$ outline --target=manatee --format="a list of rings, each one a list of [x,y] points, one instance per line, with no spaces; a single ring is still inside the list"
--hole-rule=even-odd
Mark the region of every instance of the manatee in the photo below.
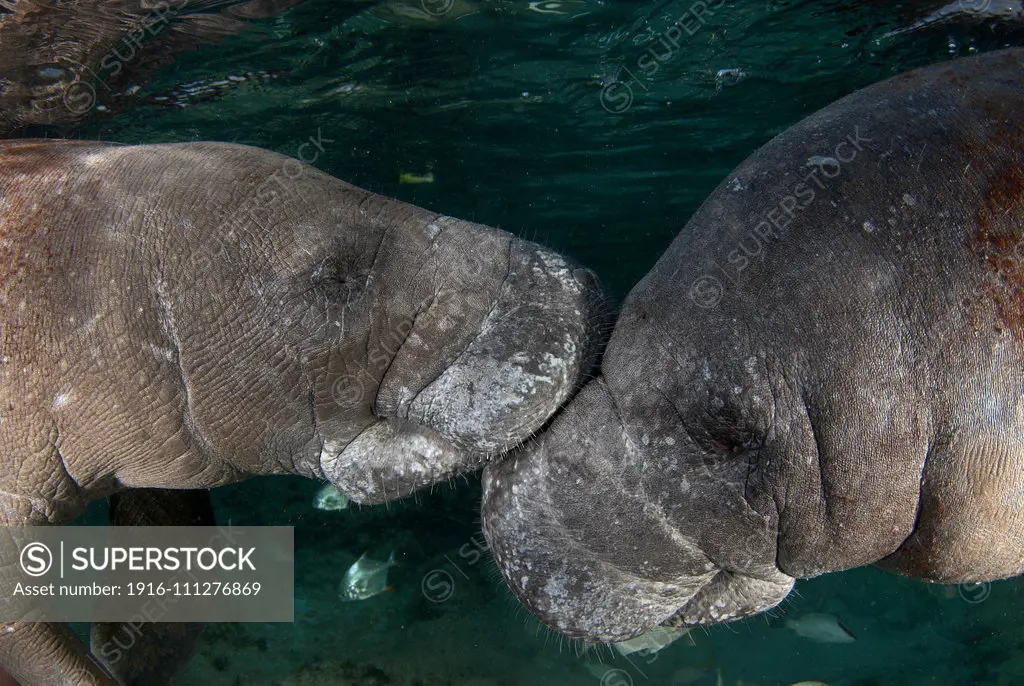
[[[918,69],[855,92],[798,123],[763,146],[726,177],[626,299],[595,377],[559,414],[547,431],[516,456],[485,469],[483,517],[486,536],[504,577],[519,599],[549,627],[587,641],[622,641],[659,625],[686,627],[729,621],[768,610],[786,597],[796,580],[871,564],[905,575],[946,584],[982,582],[1017,576],[1024,568],[1024,124],[1024,50],[1010,49]]]
[[[65,129],[82,122],[99,109],[107,114],[130,108],[136,93],[181,54],[245,30],[250,20],[280,14],[303,0],[80,0],[70,3],[49,3],[32,0],[3,0],[0,4],[0,136],[12,136],[32,126],[50,126]]]
[[[132,489],[204,490],[257,475],[292,474],[329,481],[357,503],[382,503],[480,466],[534,435],[581,384],[601,345],[595,324],[605,316],[604,298],[593,274],[564,256],[501,231],[431,212],[356,188],[289,157],[241,145],[206,143],[131,146],[69,141],[0,141],[0,524],[59,524],[77,517],[90,501]],[[66,627],[21,622],[6,626],[0,638],[0,665],[25,686],[92,680],[96,685],[113,683]],[[306,160],[320,141],[311,137]]]

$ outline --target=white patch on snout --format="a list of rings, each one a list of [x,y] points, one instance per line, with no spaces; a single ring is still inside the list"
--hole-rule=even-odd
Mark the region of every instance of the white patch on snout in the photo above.
[[[548,580],[543,589],[546,595],[553,599],[562,599],[571,600],[566,588],[565,580],[559,575],[552,575]],[[528,575],[524,579],[529,580]]]
[[[538,250],[537,255],[543,263],[548,273],[562,281],[568,283],[564,273],[569,270],[563,257],[556,253],[546,250]]]
[[[52,401],[52,409],[58,410],[68,405],[73,397],[70,388],[55,395]]]
[[[548,393],[548,388],[561,389],[567,385],[568,368],[566,362],[556,355],[546,354],[541,358],[539,373],[534,373],[525,369],[531,356],[524,352],[507,361],[475,356],[461,364],[456,363],[417,397],[410,409],[409,418],[420,417],[428,425],[448,429],[442,433],[473,438],[485,451],[505,448],[506,435],[495,435],[496,429],[503,433],[511,427],[501,427],[503,420],[514,417],[531,420],[525,411],[538,395]]]
[[[359,501],[368,499],[383,500],[405,494],[456,473],[465,463],[465,456],[429,433],[421,433],[408,423],[392,420],[381,420],[369,426],[347,444],[327,439],[322,445],[319,463],[322,474],[343,492]]]
[[[396,461],[391,473],[401,476],[408,474],[421,475],[428,475],[434,473],[434,465],[440,464],[446,456],[445,452],[435,443],[424,436],[413,434],[404,435],[403,446],[403,455],[406,459]]]

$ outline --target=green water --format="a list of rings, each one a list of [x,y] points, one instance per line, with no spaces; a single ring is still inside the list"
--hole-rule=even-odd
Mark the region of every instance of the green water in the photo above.
[[[943,3],[727,1],[684,39],[653,75],[638,66],[646,51],[671,24],[687,17],[693,3],[583,0],[459,0],[435,17],[440,2],[345,3],[311,0],[279,16],[254,22],[248,31],[182,57],[137,95],[143,105],[74,129],[75,136],[129,142],[215,140],[247,143],[294,155],[310,136],[325,141],[315,166],[352,183],[438,211],[500,227],[553,246],[595,269],[617,300],[647,271],[697,207],[729,170],[780,130],[856,88],[921,64],[1024,42],[1021,20],[960,17],[907,30]],[[868,568],[800,583],[774,619],[758,618],[696,632],[654,656],[614,657],[610,651],[587,651],[543,628],[511,598],[489,559],[477,549],[479,482],[472,478],[390,506],[321,513],[310,506],[317,484],[284,478],[249,481],[215,493],[219,519],[241,524],[283,524],[296,526],[296,623],[220,625],[207,630],[201,649],[177,683],[258,686],[273,684],[528,685],[773,685],[816,679],[833,685],[1024,684],[1024,585],[1014,581],[969,588],[929,586]],[[365,550],[384,558],[392,549],[401,563],[389,576],[394,590],[363,602],[341,604],[335,590],[343,571]],[[783,621],[810,612],[834,614],[858,637],[852,644],[821,644],[798,637]],[[152,101],[194,83],[223,81],[229,74],[246,77],[204,97],[200,84],[178,109]],[[424,579],[451,579],[450,595],[432,598]],[[400,184],[402,173],[433,174],[433,183]]]

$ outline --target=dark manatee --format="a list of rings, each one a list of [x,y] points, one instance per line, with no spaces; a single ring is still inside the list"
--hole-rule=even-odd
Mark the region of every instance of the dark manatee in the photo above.
[[[129,686],[169,683],[181,668],[186,665],[197,647],[205,625],[187,622],[159,622],[140,624],[136,622],[126,621],[121,623],[95,622],[91,625],[90,640],[91,652],[100,659],[122,684]],[[209,490],[126,489],[109,497],[110,524],[116,526],[210,526],[215,524]]]
[[[261,474],[293,474],[330,480],[357,502],[381,503],[480,466],[537,432],[579,385],[596,356],[595,319],[602,316],[604,302],[592,273],[549,250],[494,229],[447,217],[361,190],[277,153],[218,142],[126,147],[83,142],[26,140],[0,142],[0,523],[60,523],[75,518],[92,499],[136,488],[205,489]],[[0,665],[27,686],[59,683],[77,668],[87,670],[99,684],[112,683],[88,660],[82,645],[60,626],[19,623],[0,636]]]
[[[549,626],[586,640],[617,641],[664,623],[687,625],[721,622],[764,611],[782,601],[797,579],[874,563],[906,575],[950,584],[1014,577],[1024,566],[1024,50],[1007,50],[920,69],[854,93],[797,124],[760,149],[725,179],[625,302],[596,378],[573,399],[544,435],[519,456],[486,469],[484,515],[487,536],[504,576],[520,599]]]
[[[30,126],[53,126],[67,128],[83,121],[100,106],[108,113],[130,108],[136,93],[181,54],[246,29],[249,19],[275,16],[303,0],[83,0],[51,2],[36,0],[0,0],[0,136],[11,136]]]

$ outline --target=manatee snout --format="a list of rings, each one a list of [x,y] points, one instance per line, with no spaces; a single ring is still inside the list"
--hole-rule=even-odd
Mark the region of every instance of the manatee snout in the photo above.
[[[484,470],[484,534],[505,579],[519,599],[546,624],[569,636],[592,641],[622,641],[668,619],[714,570],[700,554],[674,538],[672,530],[662,525],[656,512],[646,507],[636,463],[637,451],[626,438],[604,382],[600,379],[587,385],[538,439],[522,452]]]
[[[638,415],[623,415],[619,405],[628,406],[634,400],[598,376],[577,395],[543,435],[514,457],[489,467],[484,472],[484,526],[489,545],[506,580],[521,601],[543,621],[563,633],[583,640],[607,642],[626,640],[660,624],[679,625],[725,621],[757,612],[781,600],[792,588],[792,579],[774,569],[774,546],[764,536],[766,525],[760,518],[743,513],[742,490],[732,465],[701,449],[683,433],[658,426],[657,416],[669,417],[664,408],[650,408]],[[727,551],[719,550],[722,540],[745,543]]]
[[[407,418],[440,431],[458,446],[498,454],[516,445],[536,431],[553,412],[565,402],[595,361],[600,342],[600,329],[594,327],[605,305],[594,273],[548,249],[526,241],[511,239],[504,255],[471,254],[471,263],[488,264],[483,270],[488,282],[464,284],[466,290],[490,289],[494,293],[477,326],[477,332],[452,362],[398,410]]]
[[[427,258],[418,257],[415,275],[401,288],[406,307],[367,347],[365,362],[359,369],[359,402],[366,400],[367,427],[335,452],[329,447],[320,460],[324,475],[349,495],[366,504],[391,499],[484,464],[533,436],[579,387],[595,363],[606,336],[609,309],[595,274],[577,263],[549,249],[496,230],[457,219],[433,216],[421,219],[431,243]],[[393,279],[409,279],[407,267]]]

